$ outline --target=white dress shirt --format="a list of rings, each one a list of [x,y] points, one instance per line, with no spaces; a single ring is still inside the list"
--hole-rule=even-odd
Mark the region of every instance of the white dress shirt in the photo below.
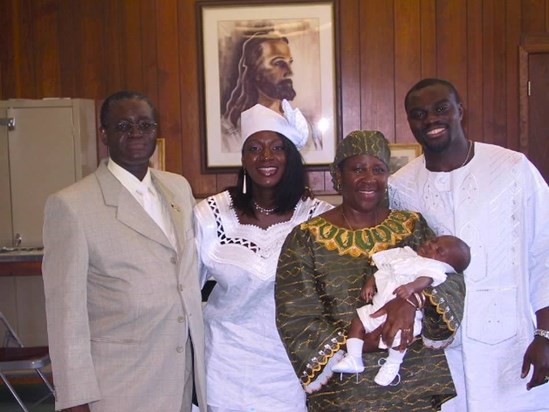
[[[109,170],[132,195],[167,236],[171,244],[176,246],[176,238],[169,210],[163,198],[159,194],[153,183],[151,176],[150,169],[148,169],[146,174],[142,181],[138,179],[132,174],[111,159],[109,159],[107,166]]]

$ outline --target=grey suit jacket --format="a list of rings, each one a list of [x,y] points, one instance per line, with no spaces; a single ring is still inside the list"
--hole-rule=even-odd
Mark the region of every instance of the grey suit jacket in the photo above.
[[[51,196],[47,201],[45,210],[43,276],[45,288],[49,343],[56,394],[56,409],[89,403],[92,411],[132,412],[141,411],[190,411],[193,380],[201,409],[206,410],[204,355],[204,336],[197,260],[192,222],[193,197],[188,182],[180,175],[152,170],[152,181],[171,209],[171,215],[178,241],[177,251],[162,231],[132,196],[102,163],[95,173]]]

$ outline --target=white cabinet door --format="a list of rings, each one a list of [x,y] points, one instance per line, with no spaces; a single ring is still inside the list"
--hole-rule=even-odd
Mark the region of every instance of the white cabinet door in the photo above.
[[[74,146],[72,109],[68,107],[36,107],[8,109],[8,115],[16,120],[16,126],[13,131],[9,131],[9,147],[13,232],[16,237],[19,233],[23,246],[42,246],[42,239],[43,209],[48,195],[75,182]]]
[[[84,169],[88,172],[94,170],[97,162],[94,102],[90,100],[74,99],[50,99],[46,100],[17,100],[1,102],[7,105],[7,117],[15,119],[15,127],[7,129],[7,140],[9,164],[9,178],[12,226],[11,231],[12,244],[0,246],[13,246],[17,237],[21,239],[21,246],[31,247],[42,246],[43,209],[48,195],[70,185],[85,175]],[[83,164],[92,161],[94,165]],[[10,236],[2,235],[2,239]]]

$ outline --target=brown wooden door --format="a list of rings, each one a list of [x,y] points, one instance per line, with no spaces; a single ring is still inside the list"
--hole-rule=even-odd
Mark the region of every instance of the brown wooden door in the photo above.
[[[530,53],[528,60],[529,92],[528,113],[528,129],[527,152],[529,159],[533,162],[544,177],[547,183],[549,180],[549,53]]]

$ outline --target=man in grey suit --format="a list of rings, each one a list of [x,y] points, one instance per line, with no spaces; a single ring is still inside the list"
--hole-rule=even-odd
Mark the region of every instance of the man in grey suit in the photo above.
[[[205,411],[204,337],[197,260],[192,222],[193,197],[189,184],[182,176],[149,168],[149,160],[155,149],[157,130],[157,113],[148,98],[136,92],[118,92],[106,99],[101,109],[100,137],[109,149],[109,159],[101,163],[95,173],[53,195],[48,199],[45,210],[43,275],[45,288],[49,343],[56,394],[56,408],[73,412],[88,411],[115,412],[190,411],[193,383],[199,405]]]

